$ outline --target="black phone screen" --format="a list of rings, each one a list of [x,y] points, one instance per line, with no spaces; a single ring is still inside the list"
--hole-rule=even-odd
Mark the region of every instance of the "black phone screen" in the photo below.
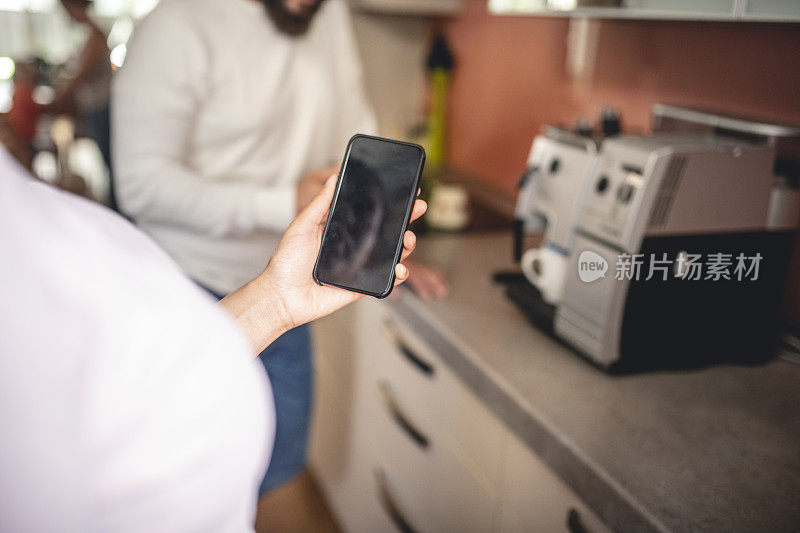
[[[402,247],[402,239],[416,194],[424,161],[424,150],[417,145],[373,137],[357,135],[350,142],[343,162],[339,181],[325,230],[315,269],[315,276],[318,282],[382,297],[390,293],[394,280],[394,269]]]

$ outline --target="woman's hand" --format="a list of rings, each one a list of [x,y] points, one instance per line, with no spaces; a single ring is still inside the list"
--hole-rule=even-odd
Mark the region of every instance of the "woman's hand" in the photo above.
[[[266,268],[257,278],[222,300],[221,304],[231,312],[243,328],[258,353],[281,334],[289,329],[327,315],[362,297],[364,295],[328,286],[320,286],[313,279],[312,274],[336,183],[336,176],[331,176],[309,206],[299,214],[285,232]],[[404,236],[401,261],[405,260],[416,246],[416,237],[410,230]],[[403,263],[396,265],[396,286],[407,279],[409,270]],[[424,214],[427,206],[423,200],[417,200],[414,205],[411,220],[415,220]]]
[[[300,213],[284,234],[267,267],[260,277],[271,285],[282,298],[292,327],[305,323],[326,315],[362,297],[364,295],[328,286],[321,286],[314,282],[312,274],[336,184],[336,175],[328,178],[323,188],[304,211]],[[407,231],[404,236],[404,247],[400,261],[404,261],[413,250],[416,244],[416,238],[412,231]],[[397,285],[408,279],[409,269],[400,262],[395,269]],[[412,211],[412,220],[419,218],[427,208],[425,201],[417,200]]]

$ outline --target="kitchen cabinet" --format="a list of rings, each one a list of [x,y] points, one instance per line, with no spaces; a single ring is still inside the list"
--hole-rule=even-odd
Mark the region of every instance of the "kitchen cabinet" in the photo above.
[[[488,8],[493,13],[501,15],[562,16],[574,16],[596,18],[623,18],[646,19],[742,21],[787,22],[800,22],[800,2],[785,0],[488,0]]]
[[[314,324],[315,356],[315,380],[313,424],[311,430],[310,462],[319,481],[323,483],[328,503],[335,512],[340,525],[346,531],[391,531],[392,525],[390,519],[377,504],[374,487],[371,482],[371,450],[363,434],[364,423],[357,418],[360,413],[356,411],[355,380],[364,369],[357,367],[354,330],[354,306],[350,306]]]
[[[367,12],[404,15],[452,15],[457,13],[461,8],[461,0],[349,0],[353,9]]]
[[[742,9],[742,16],[743,20],[763,21],[769,21],[780,22],[789,20],[800,21],[800,2],[791,0],[747,0]]]
[[[386,301],[365,299],[314,324],[316,388],[310,464],[340,525],[348,532],[414,531],[425,532],[607,531],[604,525],[544,463],[508,429],[446,365],[425,340],[409,328]]]

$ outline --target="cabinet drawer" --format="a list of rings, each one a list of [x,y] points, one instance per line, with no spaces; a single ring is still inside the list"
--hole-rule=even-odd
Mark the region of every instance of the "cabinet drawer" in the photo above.
[[[397,319],[384,302],[372,301],[359,301],[358,306],[358,352],[365,358],[364,365],[370,369],[364,376],[372,382],[389,377],[393,379],[395,386],[401,385],[409,403],[413,403],[410,408],[427,414],[443,394],[440,384],[442,374],[445,370],[438,358],[402,321]]]
[[[608,529],[600,520],[555,474],[552,470],[521,441],[514,434],[509,436],[503,463],[502,502],[500,510],[499,531],[503,533],[522,532],[528,533],[535,532],[560,532],[585,531],[591,533],[608,533]]]
[[[315,324],[316,370],[315,412],[312,433],[311,463],[323,489],[343,529],[352,533],[398,531],[398,520],[418,532],[492,531],[499,499],[497,487],[505,431],[482,404],[444,364],[419,335],[394,315],[386,302],[365,299],[352,306],[353,313],[337,313]],[[422,362],[423,368],[403,350],[409,350]],[[433,370],[426,373],[425,364]],[[420,439],[428,444],[421,447]]]
[[[492,526],[493,512],[497,499],[496,492],[479,481],[459,458],[441,432],[436,432],[428,422],[412,417],[391,390],[383,389],[383,382],[374,395],[374,401],[366,412],[365,419],[372,456],[375,461],[374,470],[385,474],[409,522],[419,531],[443,532],[460,531],[489,532]]]
[[[499,475],[500,456],[505,433],[503,426],[482,403],[441,360],[420,336],[401,319],[397,317],[385,303],[374,301],[360,308],[359,329],[363,334],[359,341],[360,348],[370,359],[371,370],[365,370],[363,386],[374,391],[384,383],[389,385],[393,394],[412,418],[425,424],[438,440],[446,443],[484,484],[495,485]],[[423,370],[412,359],[417,359],[430,369],[430,373]]]

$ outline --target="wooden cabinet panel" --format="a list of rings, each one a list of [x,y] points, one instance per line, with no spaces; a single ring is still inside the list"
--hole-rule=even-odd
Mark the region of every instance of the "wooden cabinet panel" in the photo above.
[[[572,491],[523,443],[515,435],[510,435],[503,459],[502,502],[500,510],[499,532],[539,532],[548,533],[563,532],[568,533],[573,530],[581,530],[593,533],[605,533],[609,531],[594,513],[590,511]],[[579,523],[582,529],[568,526],[570,521]]]
[[[346,531],[359,532],[394,533],[396,530],[381,508],[376,497],[370,469],[371,463],[368,459],[371,450],[365,437],[366,425],[362,409],[357,408],[364,403],[356,395],[356,382],[363,369],[354,347],[355,339],[352,331],[356,323],[353,312],[344,313],[340,312],[314,323],[313,327],[315,350],[315,385],[313,419],[311,428],[309,458],[310,465],[340,526]]]

